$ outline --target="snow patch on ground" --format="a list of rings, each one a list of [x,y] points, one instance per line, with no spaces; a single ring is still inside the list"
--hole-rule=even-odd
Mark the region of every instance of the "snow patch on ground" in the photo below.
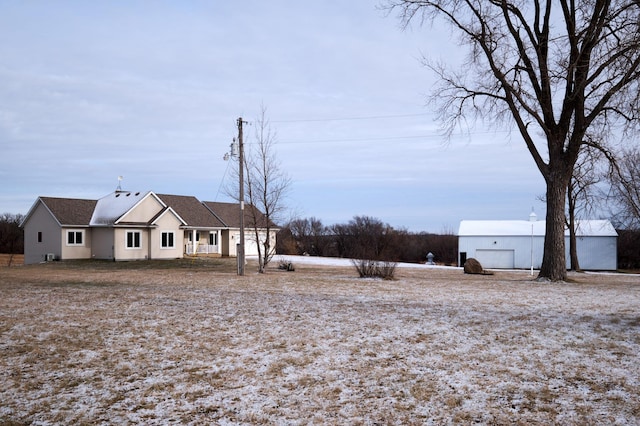
[[[294,264],[325,266],[343,267],[348,266],[353,266],[351,259],[310,256],[282,255],[278,255],[273,258],[272,262],[276,264],[280,262],[290,262]],[[413,263],[404,263],[400,262],[396,264],[398,268],[408,268],[431,269],[463,269],[461,268],[448,266]]]

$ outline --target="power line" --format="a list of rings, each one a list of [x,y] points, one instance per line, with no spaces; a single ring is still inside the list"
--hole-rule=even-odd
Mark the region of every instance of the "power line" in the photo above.
[[[439,137],[436,135],[423,135],[419,136],[401,136],[379,137],[353,138],[331,139],[308,140],[306,141],[278,141],[277,143],[278,145],[291,144],[310,144],[321,143],[344,142],[359,142],[376,141],[389,140],[406,139],[429,138],[434,138]]]
[[[440,134],[431,134],[427,135],[419,135],[397,136],[368,137],[356,138],[323,139],[311,140],[283,141],[277,141],[277,145],[300,144],[330,143],[337,142],[360,142],[377,141],[392,140],[415,139],[443,139],[452,138],[453,136],[448,137]],[[474,132],[467,135],[460,135],[468,138],[469,137],[477,135],[488,134],[509,133],[509,131],[489,131],[485,132]]]
[[[282,120],[268,120],[272,123],[293,123],[316,122],[343,121],[368,120],[381,119],[404,118],[409,117],[426,116],[430,114],[426,113],[415,113],[413,114],[383,115],[371,116],[349,117],[321,118],[300,119]]]

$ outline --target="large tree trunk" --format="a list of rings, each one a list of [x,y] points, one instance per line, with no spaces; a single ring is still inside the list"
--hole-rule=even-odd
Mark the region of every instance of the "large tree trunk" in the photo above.
[[[570,267],[572,271],[581,271],[579,264],[579,261],[577,253],[577,239],[575,225],[575,219],[572,219],[569,226],[570,238]]]
[[[569,239],[570,269],[573,271],[579,271],[580,269],[577,251],[576,222],[576,200],[574,192],[573,178],[569,180],[568,191],[568,214],[569,218],[568,222],[569,234]]]
[[[546,228],[543,259],[538,279],[544,279],[554,281],[562,281],[566,280],[567,275],[565,251],[565,239],[564,235],[565,213],[565,205],[568,183],[568,178],[562,176],[562,173],[556,172],[549,175],[546,180],[547,184],[546,201],[547,199]]]

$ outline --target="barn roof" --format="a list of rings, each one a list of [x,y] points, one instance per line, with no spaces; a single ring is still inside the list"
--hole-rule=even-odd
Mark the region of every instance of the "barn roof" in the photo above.
[[[460,224],[458,235],[461,236],[532,236],[545,236],[545,231],[546,221],[506,220],[463,220]],[[578,220],[576,230],[577,236],[617,236],[617,232],[609,220]],[[565,229],[565,235],[569,235],[568,229]]]

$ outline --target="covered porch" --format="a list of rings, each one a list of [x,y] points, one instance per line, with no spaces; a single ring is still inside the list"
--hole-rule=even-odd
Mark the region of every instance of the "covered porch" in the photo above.
[[[192,256],[205,255],[222,256],[222,251],[220,243],[221,235],[222,230],[218,229],[211,230],[201,229],[186,229],[184,237],[184,251],[185,255]]]

